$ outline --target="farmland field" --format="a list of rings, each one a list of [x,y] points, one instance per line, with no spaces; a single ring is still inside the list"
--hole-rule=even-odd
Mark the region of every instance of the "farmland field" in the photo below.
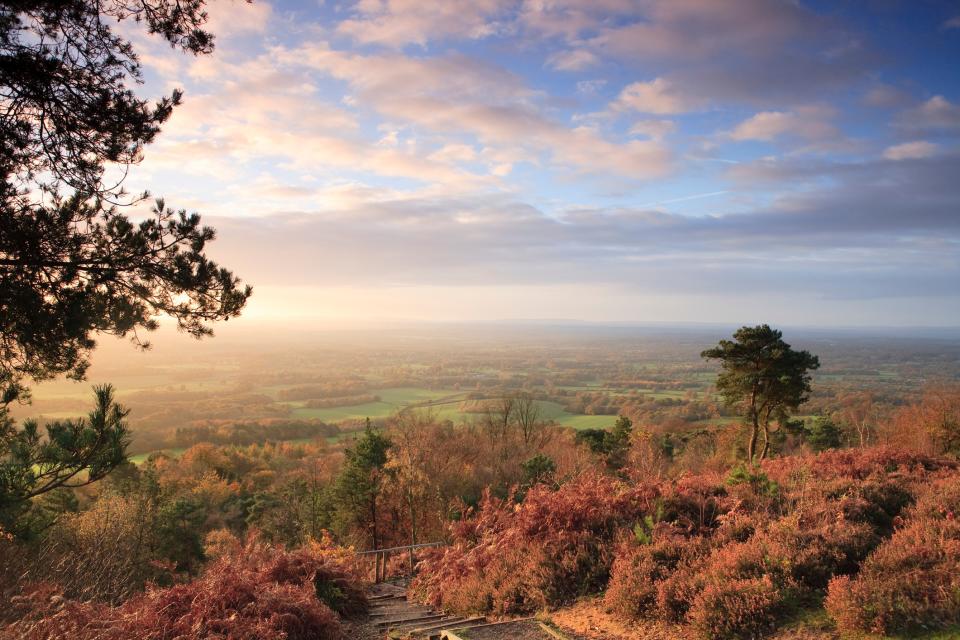
[[[516,328],[492,335],[469,331],[315,336],[293,345],[266,339],[259,348],[251,349],[248,342],[183,342],[159,346],[149,357],[122,342],[103,344],[84,383],[57,380],[34,387],[32,404],[14,407],[16,418],[34,417],[42,421],[84,417],[89,412],[92,384],[113,383],[118,400],[131,411],[128,421],[134,439],[130,451],[139,460],[151,451],[177,452],[199,441],[190,430],[221,429],[220,442],[307,441],[325,438],[332,445],[361,428],[366,417],[378,426],[397,412],[415,407],[456,425],[481,420],[485,401],[518,393],[530,393],[538,402],[541,420],[576,429],[611,427],[620,412],[649,428],[679,431],[731,423],[733,414],[720,403],[713,388],[717,368],[700,357],[700,350],[723,334],[710,329],[664,335],[637,329],[587,335],[566,333],[561,329],[533,332]],[[837,348],[838,343],[813,336],[799,339],[799,345],[821,353],[823,366],[815,375],[818,390],[801,416],[816,416],[840,395],[869,389],[880,398],[896,399],[918,388],[924,380],[958,376],[955,344],[936,340],[879,340],[866,337]],[[223,430],[246,429],[244,437],[230,435]],[[248,425],[261,425],[253,436]],[[885,351],[881,362],[876,350]]]
[[[398,411],[413,408],[429,411],[439,419],[448,419],[455,422],[468,421],[477,415],[460,411],[459,406],[466,396],[465,392],[454,390],[436,390],[406,387],[377,390],[376,395],[380,396],[381,400],[361,404],[317,409],[305,407],[303,402],[294,402],[284,403],[291,407],[293,418],[312,418],[334,423],[349,420],[385,418]],[[566,411],[558,403],[549,401],[538,401],[542,417],[573,428],[597,428],[610,426],[616,417],[572,414]]]

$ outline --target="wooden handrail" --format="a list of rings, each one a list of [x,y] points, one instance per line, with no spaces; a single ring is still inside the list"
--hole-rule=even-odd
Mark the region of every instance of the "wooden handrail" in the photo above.
[[[375,582],[377,583],[386,578],[387,564],[387,558],[389,554],[405,552],[409,554],[409,575],[412,577],[414,573],[416,564],[414,553],[416,549],[443,546],[447,543],[440,541],[436,542],[424,543],[356,552],[359,555],[374,555],[375,561],[374,574],[375,572]]]
[[[447,543],[440,541],[439,542],[423,543],[414,545],[410,545],[387,548],[369,550],[356,552],[359,555],[365,555],[379,553],[412,550],[422,548],[443,546]]]

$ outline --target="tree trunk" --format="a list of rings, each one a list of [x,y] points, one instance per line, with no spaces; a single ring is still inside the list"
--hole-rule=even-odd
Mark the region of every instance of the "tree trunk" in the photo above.
[[[752,428],[748,446],[748,461],[753,464],[759,433],[759,427],[758,418],[755,411],[752,417]]]
[[[759,458],[761,460],[765,459],[768,453],[769,449],[769,425],[765,422],[763,426],[763,446]]]

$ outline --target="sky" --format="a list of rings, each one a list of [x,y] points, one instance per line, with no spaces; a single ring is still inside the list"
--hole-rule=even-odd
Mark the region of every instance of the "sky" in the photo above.
[[[126,188],[164,196],[168,206],[199,212],[219,232],[211,254],[255,288],[245,316],[258,322],[344,323],[383,320],[476,321],[556,319],[608,322],[765,322],[804,326],[955,326],[960,324],[960,2],[924,0],[463,0],[257,1],[251,3],[213,2],[208,26],[218,39],[213,55],[190,57],[126,25],[144,66],[145,96],[183,88],[185,100],[127,179]]]

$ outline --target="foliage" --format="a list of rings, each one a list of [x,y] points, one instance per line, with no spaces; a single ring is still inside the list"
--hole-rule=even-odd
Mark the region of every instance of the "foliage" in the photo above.
[[[578,596],[596,592],[607,583],[618,532],[652,510],[656,492],[645,486],[632,487],[603,476],[585,474],[553,490],[544,485],[533,486],[521,504],[486,496],[477,511],[450,527],[451,546],[430,550],[421,561],[419,574],[411,586],[411,592],[421,599],[456,611],[507,614],[522,613],[567,602]]]
[[[927,385],[918,401],[902,407],[895,412],[888,426],[890,440],[897,445],[921,449],[929,453],[950,455],[955,458],[960,457],[960,384],[935,383]]]
[[[380,539],[378,533],[378,500],[380,495],[391,442],[389,438],[375,430],[368,419],[364,433],[355,443],[353,447],[345,451],[345,463],[336,485],[336,494],[340,518],[354,523],[370,531],[370,539],[374,548],[379,548]]]
[[[211,228],[201,226],[199,215],[168,209],[160,199],[145,220],[134,224],[116,205],[131,202],[120,186],[103,177],[109,165],[124,167],[140,160],[144,146],[152,142],[182,96],[178,90],[153,105],[138,97],[127,85],[141,82],[141,66],[130,42],[115,33],[111,23],[133,19],[188,53],[201,54],[212,50],[212,36],[204,30],[203,1],[135,0],[116,2],[25,0],[0,6],[0,84],[5,114],[0,127],[0,229],[0,393],[7,404],[23,391],[22,379],[44,380],[63,373],[82,380],[96,333],[124,334],[157,327],[155,316],[162,313],[177,319],[179,327],[197,337],[211,333],[209,322],[237,316],[251,293],[228,271],[206,257],[206,245],[216,236]]]
[[[34,533],[23,515],[28,510],[31,499],[58,489],[84,486],[101,479],[125,461],[129,437],[126,419],[128,411],[114,401],[113,387],[107,385],[95,387],[95,407],[86,419],[55,421],[46,425],[44,438],[36,421],[26,421],[19,430],[0,413],[0,527],[26,538]]]
[[[766,457],[769,451],[771,421],[786,422],[790,411],[795,409],[807,399],[811,390],[811,371],[819,368],[819,359],[806,351],[795,351],[782,338],[782,332],[765,325],[753,327],[743,327],[735,332],[733,341],[721,340],[717,347],[703,351],[702,358],[720,360],[722,369],[717,380],[717,389],[728,405],[739,405],[752,430],[748,441],[747,458],[749,462]],[[757,453],[758,437],[763,434],[763,448]]]
[[[287,552],[252,539],[213,562],[200,577],[187,583],[165,588],[153,588],[117,607],[66,600],[48,586],[38,585],[11,600],[18,620],[0,632],[0,638],[36,639],[68,636],[80,640],[135,638],[152,640],[172,640],[176,638],[234,638],[238,640],[253,640],[261,638],[285,638],[289,640],[343,639],[337,612],[351,614],[364,611],[366,604],[356,570],[345,554],[323,542],[292,552]]]
[[[838,425],[831,419],[826,416],[817,416],[810,425],[805,428],[807,442],[814,451],[822,451],[839,448],[842,444],[842,432]]]
[[[737,467],[722,486],[705,478],[670,483],[660,489],[662,509],[655,518],[648,513],[631,532],[624,531],[612,569],[605,602],[620,616],[686,623],[703,637],[747,638],[763,635],[796,608],[818,603],[829,586],[835,617],[863,609],[876,610],[863,594],[884,593],[872,583],[859,592],[844,585],[858,585],[873,562],[900,534],[874,551],[893,530],[894,523],[921,513],[945,519],[960,502],[959,474],[950,462],[903,451],[868,449],[765,461],[761,468]],[[876,582],[908,571],[906,560],[902,566],[874,572]],[[912,593],[934,594],[952,592],[937,588],[929,581]],[[915,547],[902,553],[902,558],[912,557],[922,565],[924,554]],[[870,624],[846,623],[848,629],[870,630]],[[950,622],[933,615],[931,625],[943,625]],[[696,522],[694,514],[713,513]],[[909,506],[917,494],[921,496],[915,507]],[[860,571],[859,578],[846,580]]]
[[[960,513],[960,478],[954,475],[931,485],[907,516],[904,526],[867,558],[856,576],[839,576],[830,582],[826,607],[841,629],[846,631],[884,634],[917,632],[946,627],[960,623],[960,522],[956,514]]]
[[[632,422],[627,416],[619,415],[612,429],[585,429],[577,431],[576,436],[577,442],[586,444],[592,452],[604,456],[607,465],[610,469],[617,470],[622,468],[626,462],[626,456],[630,446],[630,440],[632,432]]]
[[[611,578],[605,596],[605,602],[619,615],[628,619],[654,616],[657,604],[658,583],[671,575],[683,561],[691,561],[706,551],[703,540],[695,537],[688,537],[671,525],[653,526],[643,540],[624,540],[618,549],[611,571]]]
[[[556,471],[556,464],[550,457],[543,454],[537,454],[521,464],[524,476],[523,484],[528,487],[538,483],[547,481]]]
[[[211,421],[187,427],[177,427],[167,446],[174,448],[187,448],[202,442],[221,445],[245,445],[292,440],[335,436],[341,432],[337,426],[318,421],[267,419],[257,422],[244,421],[240,422]]]
[[[132,222],[120,209],[144,201],[148,193],[131,199],[121,187],[126,168],[141,159],[144,146],[153,141],[181,98],[179,90],[151,105],[129,87],[141,81],[141,64],[130,42],[115,32],[117,21],[135,21],[187,53],[202,54],[212,50],[212,36],[201,28],[206,20],[202,0],[122,0],[104,3],[87,0],[22,0],[0,4],[0,101],[5,116],[0,120],[0,465],[0,526],[23,531],[24,501],[51,489],[72,484],[85,472],[85,483],[99,480],[122,461],[127,440],[123,411],[113,405],[109,389],[97,389],[99,420],[56,422],[48,426],[45,441],[32,421],[18,428],[9,417],[9,404],[28,399],[27,380],[41,381],[65,374],[76,381],[84,378],[97,334],[130,335],[146,349],[137,330],[154,330],[161,314],[174,318],[179,328],[197,337],[212,334],[210,323],[238,316],[252,291],[205,253],[216,232],[201,225],[200,216],[168,208],[160,198],[142,222]]]
[[[702,592],[689,611],[688,618],[692,626],[702,637],[722,639],[761,637],[763,633],[773,628],[784,608],[783,595],[768,576],[753,578],[726,580],[710,583]]]
[[[776,482],[771,481],[769,477],[758,468],[740,464],[733,468],[730,472],[727,478],[726,483],[731,486],[744,485],[749,485],[753,491],[760,495],[768,497],[775,497],[779,492],[779,488]]]

